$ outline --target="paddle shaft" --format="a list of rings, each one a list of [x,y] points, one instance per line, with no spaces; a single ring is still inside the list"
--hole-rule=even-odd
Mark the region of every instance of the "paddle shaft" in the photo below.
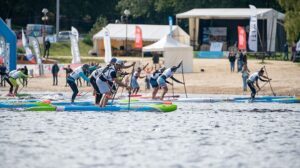
[[[112,101],[111,102],[111,106],[113,104],[115,97],[119,88],[119,85],[118,85],[116,90],[114,94],[113,95]],[[121,80],[122,82],[123,80],[125,76],[126,75],[124,75]],[[123,86],[123,88],[124,88],[124,87]],[[122,90],[123,92],[123,89]]]
[[[183,61],[181,66],[182,68],[182,75],[184,86],[184,87],[186,98],[188,97],[187,94],[186,88],[184,74],[183,63]]]
[[[131,85],[134,71],[135,65],[134,65],[132,69],[130,81],[129,80],[130,84],[129,94],[128,97],[129,95],[128,100],[129,100],[128,103],[128,112],[130,110],[130,106],[131,94]]]
[[[276,96],[275,92],[274,92],[272,87],[271,84],[270,79],[268,82],[272,92],[274,96]],[[266,67],[264,66],[265,71],[268,78],[269,78]]]

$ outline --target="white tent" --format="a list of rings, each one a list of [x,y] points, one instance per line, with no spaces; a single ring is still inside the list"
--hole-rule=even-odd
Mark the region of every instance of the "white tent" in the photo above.
[[[156,25],[136,24],[108,24],[105,28],[109,31],[111,40],[112,42],[112,47],[118,49],[122,46],[124,46],[126,40],[128,43],[129,48],[134,48],[135,34],[136,25],[140,27],[142,31],[143,44],[145,45],[150,44],[159,40],[165,36],[170,33],[170,26],[168,25]],[[188,34],[182,29],[179,26],[175,25],[173,26],[172,27],[172,34],[174,38],[182,43],[189,45],[190,43],[190,38]],[[93,36],[94,46],[94,48],[100,56],[101,55],[103,54],[102,50],[104,50],[103,42],[104,32],[105,31],[101,30]]]
[[[251,13],[249,8],[200,8],[198,9],[193,9],[182,13],[176,14],[176,19],[189,19],[189,27],[190,37],[193,44],[191,45],[198,45],[199,30],[200,20],[224,19],[225,20],[246,19],[250,19]],[[285,15],[271,8],[257,8],[256,13],[257,11],[257,18],[260,20],[267,20],[267,51],[275,51],[276,32],[277,28],[277,22],[284,20]]]
[[[167,69],[168,68],[172,66],[177,65],[182,61],[183,61],[183,68],[184,72],[193,72],[193,49],[191,46],[183,44],[177,41],[171,37],[172,36],[167,35],[157,42],[153,44],[143,47],[143,53],[146,52],[153,52],[158,51],[163,52],[164,58],[164,65]],[[177,72],[181,72],[180,68]]]

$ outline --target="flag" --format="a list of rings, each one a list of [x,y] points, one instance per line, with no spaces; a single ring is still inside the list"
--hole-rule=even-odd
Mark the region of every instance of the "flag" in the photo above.
[[[248,40],[249,49],[256,52],[257,50],[257,20],[256,7],[252,5],[249,5],[251,14],[250,23],[249,37]]]
[[[138,26],[136,26],[135,33],[135,48],[142,48],[143,46],[142,33],[142,29]]]
[[[172,36],[172,32],[173,20],[171,16],[168,17],[169,23],[170,31],[169,35],[170,33],[170,36]]]
[[[37,62],[39,64],[43,63],[42,62],[40,56],[40,49],[38,40],[36,38],[32,38],[32,40],[31,40],[34,51],[36,56]]]
[[[246,50],[246,33],[244,27],[240,26],[238,26],[238,49],[242,49]]]
[[[105,56],[105,63],[107,63],[108,64],[112,58],[111,45],[110,34],[108,29],[107,28],[103,28],[104,30],[104,39],[103,37],[104,42]]]
[[[72,27],[71,28],[70,40],[71,44],[71,53],[73,58],[72,59],[72,64],[77,64],[81,63],[80,53],[79,48],[78,42],[79,36],[79,34],[76,28]]]
[[[25,50],[25,55],[28,61],[31,63],[35,64],[36,62],[34,55],[32,53],[31,49],[30,49],[28,44],[27,41],[26,37],[22,28],[22,43]]]

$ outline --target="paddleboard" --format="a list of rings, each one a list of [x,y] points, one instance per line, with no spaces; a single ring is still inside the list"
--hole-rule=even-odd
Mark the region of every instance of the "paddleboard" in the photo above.
[[[113,112],[124,111],[128,111],[128,106],[124,105],[118,105],[120,106],[112,105],[108,105],[105,107],[101,107],[92,105],[88,106],[70,105],[66,105],[68,106],[37,106],[25,109],[25,111],[62,111],[69,112],[73,111],[82,112],[92,111],[99,112]],[[135,105],[131,105],[129,111],[138,112],[171,112],[176,110],[177,109],[177,105],[173,104],[155,104],[151,105],[139,105],[141,106]]]

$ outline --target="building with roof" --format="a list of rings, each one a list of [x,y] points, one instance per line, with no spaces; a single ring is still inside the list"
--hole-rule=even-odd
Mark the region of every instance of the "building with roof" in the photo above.
[[[191,41],[191,45],[195,48],[201,50],[207,50],[208,46],[212,40],[215,41],[220,41],[224,43],[223,47],[223,51],[227,51],[229,46],[234,45],[238,39],[237,26],[242,26],[246,28],[247,34],[249,30],[250,15],[251,16],[250,8],[201,8],[199,9],[193,9],[182,13],[176,14],[176,23],[180,25],[183,24],[184,20],[188,19],[188,28]],[[257,8],[256,12],[257,12],[259,38],[258,41],[258,51],[277,51],[281,49],[286,40],[284,28],[282,23],[284,19],[284,14],[270,8]]]
[[[135,41],[135,30],[136,26],[140,27],[142,31],[143,46],[151,44],[158,41],[170,33],[170,25],[156,25],[134,24],[108,24],[105,28],[109,30],[111,41],[112,51],[113,55],[124,55],[125,51],[126,39],[127,41],[127,51],[131,52],[135,51],[134,43]],[[178,26],[174,25],[172,28],[172,34],[173,38],[182,43],[188,45],[190,44],[190,38],[188,34],[182,29]],[[97,52],[98,55],[104,55],[104,45],[103,40],[104,34],[104,30],[101,30],[93,36],[94,48]],[[141,52],[140,48],[137,52]]]

